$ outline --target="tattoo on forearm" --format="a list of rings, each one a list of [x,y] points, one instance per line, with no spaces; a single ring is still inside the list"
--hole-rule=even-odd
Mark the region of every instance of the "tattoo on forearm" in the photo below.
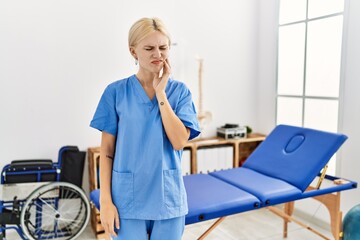
[[[112,160],[114,159],[114,157],[109,155],[106,155],[106,157]]]

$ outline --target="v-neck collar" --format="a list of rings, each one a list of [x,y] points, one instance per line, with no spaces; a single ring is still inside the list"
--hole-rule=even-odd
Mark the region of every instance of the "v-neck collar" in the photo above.
[[[154,105],[158,104],[157,103],[157,99],[155,94],[151,100],[147,95],[145,90],[138,79],[135,74],[131,77],[131,81],[133,86],[134,87],[137,94],[141,99],[139,100],[143,103]]]

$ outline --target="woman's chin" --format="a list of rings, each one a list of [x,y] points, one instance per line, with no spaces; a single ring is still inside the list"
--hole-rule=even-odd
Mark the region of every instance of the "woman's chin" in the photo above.
[[[161,67],[157,67],[153,69],[153,73],[156,74],[161,74],[163,69],[162,66]]]

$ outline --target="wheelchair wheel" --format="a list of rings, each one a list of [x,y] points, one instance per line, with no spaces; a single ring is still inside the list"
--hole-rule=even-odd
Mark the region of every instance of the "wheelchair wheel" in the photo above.
[[[40,187],[30,194],[23,206],[21,212],[20,221],[22,230],[27,238],[31,240],[44,239],[52,239],[65,240],[76,239],[83,231],[86,227],[90,216],[90,205],[86,196],[82,190],[76,186],[66,182],[54,182]]]

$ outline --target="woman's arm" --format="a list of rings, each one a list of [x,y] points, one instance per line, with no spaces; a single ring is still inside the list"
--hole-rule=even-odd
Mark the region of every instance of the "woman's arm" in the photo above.
[[[155,77],[153,83],[160,110],[162,120],[166,134],[170,141],[174,149],[179,150],[183,148],[187,142],[189,138],[190,134],[190,130],[187,128],[185,126],[179,118],[177,117],[168,101],[165,91],[166,86],[169,78],[171,69],[169,65],[168,60],[164,61],[163,73],[161,77],[159,76]]]
[[[116,236],[114,229],[114,223],[118,230],[120,226],[119,216],[116,208],[112,201],[111,188],[112,165],[113,163],[115,148],[115,136],[106,132],[102,132],[101,146],[100,151],[100,205],[100,212],[101,222],[103,226],[106,233]]]
[[[157,99],[158,99],[161,116],[164,127],[166,134],[175,150],[179,150],[183,148],[187,142],[189,138],[190,134],[190,131],[177,116],[174,112],[169,102],[168,101],[165,91],[156,94]]]

